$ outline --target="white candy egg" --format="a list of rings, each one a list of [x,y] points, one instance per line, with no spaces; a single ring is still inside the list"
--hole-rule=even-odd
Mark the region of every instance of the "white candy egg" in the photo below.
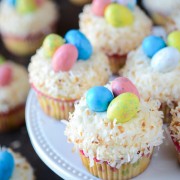
[[[175,48],[171,47],[166,47],[162,49],[156,53],[153,57],[151,61],[151,66],[154,70],[159,72],[164,73],[171,71],[176,68],[176,67],[178,64],[180,59],[180,55],[179,51]]]

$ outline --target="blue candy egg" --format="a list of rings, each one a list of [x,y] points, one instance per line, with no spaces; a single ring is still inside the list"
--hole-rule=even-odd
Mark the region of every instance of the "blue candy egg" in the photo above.
[[[0,180],[9,180],[12,175],[14,168],[15,164],[14,166],[14,159],[12,155],[12,154],[7,151],[0,151]]]
[[[10,6],[15,6],[16,4],[16,0],[7,0],[8,4],[12,5]]]
[[[160,37],[152,35],[151,35],[147,37],[143,40],[142,47],[142,48],[145,54],[150,58],[152,58],[154,55],[155,54],[161,49],[167,46],[166,45],[166,44],[164,40]]]
[[[110,103],[113,99],[114,98],[113,95],[110,90],[102,86],[96,86],[88,90],[87,94],[86,95],[86,100],[89,108],[93,111],[98,112],[102,112],[106,111]]]
[[[84,60],[88,60],[91,56],[93,51],[92,45],[91,44],[84,34],[82,33],[78,30],[71,30],[66,33],[65,38],[66,42],[75,45],[78,50],[78,59]]]

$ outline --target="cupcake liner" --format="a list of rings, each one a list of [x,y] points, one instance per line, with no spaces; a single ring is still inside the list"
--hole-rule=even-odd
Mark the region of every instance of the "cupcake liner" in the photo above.
[[[63,119],[68,120],[69,116],[69,113],[74,111],[74,104],[76,100],[66,100],[56,99],[48,96],[42,93],[35,88],[33,87],[36,93],[38,101],[43,111],[48,115],[58,120],[62,120]]]
[[[180,164],[180,145],[175,138],[174,138],[172,133],[170,131],[171,138],[174,144],[176,151],[178,161]]]
[[[109,60],[110,67],[112,72],[114,75],[118,74],[120,68],[122,68],[125,64],[127,57],[127,55],[111,55],[113,56],[108,56]]]
[[[0,113],[0,132],[6,132],[17,129],[18,128],[24,124],[25,112],[25,105],[23,105],[25,104],[21,105],[11,110],[8,110],[10,111],[4,113]]]
[[[123,180],[130,179],[142,173],[148,166],[150,162],[152,153],[148,156],[149,157],[144,156],[136,162],[134,163],[128,163],[123,165],[118,169],[114,168],[110,166],[105,162],[101,163],[97,162],[97,160],[94,160],[94,166],[92,167],[90,167],[90,162],[88,157],[86,157],[81,153],[80,152],[80,156],[83,164],[90,173],[95,176],[101,179],[108,180],[115,180],[119,179]]]
[[[79,5],[83,5],[87,3],[90,3],[92,1],[90,0],[69,0],[74,4]]]

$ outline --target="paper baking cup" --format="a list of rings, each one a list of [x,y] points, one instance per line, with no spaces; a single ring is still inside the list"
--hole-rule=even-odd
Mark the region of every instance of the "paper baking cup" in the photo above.
[[[170,134],[175,147],[177,155],[178,162],[180,163],[180,145],[178,141],[174,138],[170,130]]]
[[[143,157],[136,162],[131,164],[132,163],[128,163],[121,166],[120,169],[113,168],[106,163],[107,162],[101,163],[101,164],[95,161],[94,162],[94,166],[92,167],[90,167],[90,163],[89,158],[85,157],[81,152],[80,155],[83,164],[90,173],[95,176],[101,179],[106,180],[123,180],[130,179],[140,174],[145,171],[145,170],[148,166],[150,162],[152,154],[147,157]]]
[[[25,104],[21,105],[13,109],[8,111],[9,112],[1,113],[0,114],[0,132],[10,132],[8,131],[14,130],[18,128],[24,124],[25,112],[25,105],[23,105]]]
[[[109,60],[110,67],[112,72],[114,75],[118,74],[119,69],[123,67],[125,64],[127,57],[127,55],[121,55],[123,56],[117,55],[111,55],[113,56],[108,56]]]
[[[48,96],[44,94],[39,91],[34,87],[32,86],[36,93],[38,101],[43,111],[48,115],[58,120],[68,120],[69,116],[69,113],[74,111],[74,104],[76,100],[66,100],[56,99]]]
[[[69,0],[74,4],[79,5],[83,5],[87,3],[90,3],[92,1],[90,0]]]

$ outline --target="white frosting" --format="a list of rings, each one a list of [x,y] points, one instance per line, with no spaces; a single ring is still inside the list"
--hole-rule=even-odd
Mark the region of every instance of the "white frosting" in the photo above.
[[[44,55],[43,49],[41,47],[37,52],[32,58],[28,69],[29,71],[30,83],[34,85],[38,90],[45,94],[55,98],[66,99],[79,99],[86,90],[93,86],[98,85],[104,85],[108,80],[110,75],[111,75],[109,66],[107,58],[103,53],[95,51],[88,61],[78,60],[74,65],[70,71],[64,72],[61,71],[57,73],[54,72],[51,65],[51,59],[47,59]]]
[[[180,1],[178,0],[143,0],[143,4],[148,11],[150,11],[150,13],[152,13],[156,12],[161,13],[165,15],[168,15],[172,13],[175,9],[179,9],[180,7]]]
[[[33,169],[31,166],[24,157],[22,157],[19,153],[15,153],[11,151],[12,155],[14,156],[15,166],[12,177],[11,176],[10,180],[33,180],[35,179]]]
[[[0,112],[6,112],[20,105],[25,103],[26,99],[29,89],[28,79],[28,75],[26,70],[23,66],[16,64],[12,62],[8,62],[12,68],[12,80],[10,84],[6,86],[0,87]]]
[[[145,156],[152,152],[153,148],[161,144],[163,138],[162,121],[163,113],[160,111],[158,111],[160,105],[159,101],[153,101],[145,102],[141,99],[141,104],[137,116],[132,119],[128,122],[123,124],[122,123],[116,124],[116,119],[114,122],[110,122],[107,118],[107,112],[100,113],[96,112],[92,112],[88,107],[84,95],[81,99],[79,103],[75,105],[75,111],[71,116],[66,128],[65,134],[68,138],[68,141],[74,143],[76,150],[83,150],[84,154],[90,159],[90,164],[92,167],[94,163],[93,159],[95,158],[101,162],[105,161],[109,163],[110,166],[118,168],[123,164],[131,162],[132,163],[136,162],[144,154]]]
[[[17,36],[24,37],[31,34],[36,34],[40,32],[47,31],[48,31],[48,28],[52,28],[50,26],[55,23],[55,22],[57,18],[57,10],[54,3],[51,1],[45,1],[41,7],[35,11],[31,13],[23,15],[19,14],[14,7],[10,6],[7,2],[8,1],[4,0],[0,3],[0,29],[1,33],[9,35],[13,35]]]
[[[93,14],[91,10],[91,5],[86,5],[83,10],[79,17],[80,17],[80,23],[79,23],[81,31],[84,33],[95,47],[99,48],[109,55],[118,54],[122,55],[125,54],[139,46],[144,37],[145,37],[150,33],[152,25],[151,21],[137,6],[133,12],[134,17],[134,21],[133,25],[119,28],[114,27],[107,23],[104,17],[99,17]]]
[[[170,106],[171,106],[171,102],[175,101],[176,102],[180,101],[180,70],[180,64],[173,70],[167,73],[161,73],[154,70],[153,69],[150,64],[151,60],[146,56],[141,47],[135,51],[133,51],[129,54],[127,59],[126,64],[122,70],[120,70],[120,74],[124,76],[129,78],[137,87],[142,97],[147,100],[151,97],[154,99],[159,99],[161,103],[166,103]]]

